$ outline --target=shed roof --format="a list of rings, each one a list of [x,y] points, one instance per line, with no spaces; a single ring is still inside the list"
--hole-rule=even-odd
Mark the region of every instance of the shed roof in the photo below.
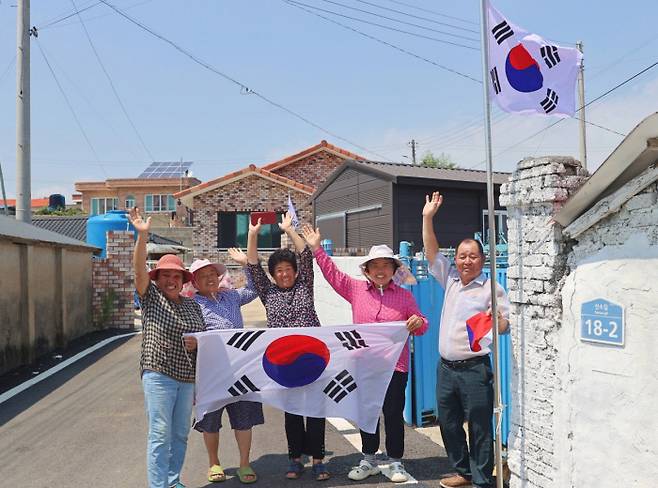
[[[101,250],[99,248],[90,245],[83,241],[69,237],[59,233],[19,221],[14,218],[0,215],[0,237],[4,237],[22,241],[35,241],[48,244],[52,244],[83,248],[91,252],[96,252]]]

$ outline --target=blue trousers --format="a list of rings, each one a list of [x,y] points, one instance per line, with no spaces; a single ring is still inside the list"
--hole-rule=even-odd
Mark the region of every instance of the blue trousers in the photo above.
[[[438,418],[442,436],[449,460],[459,474],[472,481],[474,486],[480,488],[493,488],[493,471],[494,455],[492,429],[493,401],[493,375],[489,355],[463,363],[453,363],[443,360],[439,361],[437,375],[437,392]],[[464,421],[468,421],[469,444],[467,444],[463,425]]]
[[[146,370],[142,376],[142,381],[148,425],[147,452],[147,472],[149,488],[166,488],[174,486],[180,481],[180,474],[184,461],[187,445],[187,439],[191,424],[191,416],[194,394],[194,383],[180,382],[162,373]]]

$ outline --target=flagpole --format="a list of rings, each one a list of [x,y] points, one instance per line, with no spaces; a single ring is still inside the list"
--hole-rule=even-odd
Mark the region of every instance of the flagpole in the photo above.
[[[584,78],[584,63],[582,60],[579,67],[578,82],[579,108],[579,132],[580,136],[579,140],[580,144],[580,159],[582,167],[586,170],[587,166],[586,133],[585,93]],[[583,45],[582,41],[577,41],[576,48],[583,54]]]
[[[494,381],[494,407],[495,429],[495,444],[494,448],[496,472],[496,488],[503,488],[502,441],[502,434],[501,430],[503,409],[501,398],[501,375],[499,365],[499,357],[498,310],[496,296],[496,237],[494,191],[492,161],[492,146],[489,90],[488,41],[488,29],[487,0],[480,0],[481,8],[481,44],[483,75],[483,87],[485,130],[487,181],[488,217],[489,229],[488,243],[489,249],[491,297],[492,323],[492,340]]]

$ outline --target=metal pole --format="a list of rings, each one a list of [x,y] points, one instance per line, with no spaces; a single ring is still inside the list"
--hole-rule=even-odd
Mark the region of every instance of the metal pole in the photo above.
[[[2,166],[0,162],[0,182],[2,193],[2,199],[3,197],[5,215],[8,216],[9,214],[7,199],[5,190],[4,179],[2,171]]]
[[[31,224],[31,173],[30,134],[30,6],[30,0],[17,0],[17,90],[16,123],[17,131],[16,135],[17,143],[16,168],[17,181],[16,194],[16,219]]]
[[[580,65],[578,77],[579,112],[580,121],[579,122],[580,136],[579,140],[580,150],[580,160],[583,168],[586,169],[587,167],[586,131],[585,94],[584,75],[584,59]],[[577,49],[583,54],[583,45],[582,41],[578,41],[576,44]]]
[[[415,165],[416,165],[416,142],[413,138],[411,142],[412,152],[412,164]]]
[[[501,397],[501,376],[498,359],[499,353],[499,344],[496,290],[496,237],[495,214],[494,191],[492,161],[491,121],[489,93],[488,41],[487,0],[481,0],[481,42],[483,74],[483,85],[485,128],[486,156],[487,168],[487,187],[489,234],[488,245],[489,249],[492,321],[492,339],[494,382],[494,407],[495,429],[495,444],[494,448],[496,472],[496,488],[503,488],[502,441],[502,435],[501,431],[503,408]]]

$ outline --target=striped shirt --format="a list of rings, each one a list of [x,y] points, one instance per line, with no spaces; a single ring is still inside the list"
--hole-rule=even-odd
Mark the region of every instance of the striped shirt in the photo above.
[[[200,305],[207,330],[218,329],[243,328],[243,320],[240,309],[241,306],[251,302],[258,296],[254,286],[250,271],[245,268],[245,273],[247,281],[246,286],[238,289],[223,288],[218,291],[214,297],[207,297],[198,293],[194,296],[194,300]]]

